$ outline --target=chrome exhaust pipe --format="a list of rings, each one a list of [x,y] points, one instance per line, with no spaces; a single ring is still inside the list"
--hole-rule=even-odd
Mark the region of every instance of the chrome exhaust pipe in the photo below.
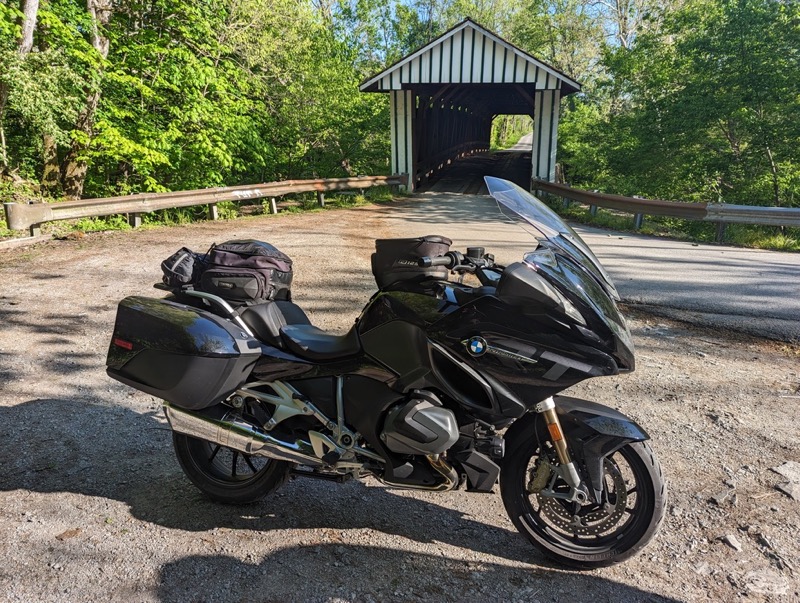
[[[289,442],[281,440],[258,430],[252,425],[228,413],[220,419],[212,418],[192,411],[186,410],[164,402],[164,413],[172,429],[176,432],[223,446],[250,455],[254,455],[311,466],[325,466],[324,462],[316,456],[311,443],[300,440]]]

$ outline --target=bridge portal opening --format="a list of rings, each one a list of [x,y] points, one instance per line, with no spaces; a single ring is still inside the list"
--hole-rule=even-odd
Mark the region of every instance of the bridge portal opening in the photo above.
[[[492,151],[499,151],[512,150],[522,152],[526,151],[530,152],[532,148],[533,128],[534,130],[533,117],[528,115],[495,115],[492,121],[491,138],[491,143],[490,147]]]

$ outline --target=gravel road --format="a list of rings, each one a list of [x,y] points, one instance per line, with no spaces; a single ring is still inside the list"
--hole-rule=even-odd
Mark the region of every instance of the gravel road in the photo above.
[[[667,321],[628,308],[638,353],[638,370],[630,375],[591,381],[572,388],[570,394],[591,398],[630,414],[648,430],[670,484],[669,513],[656,540],[639,556],[620,566],[588,572],[572,572],[550,565],[514,531],[498,494],[418,493],[387,488],[374,481],[342,485],[295,479],[270,499],[249,507],[226,507],[206,501],[183,476],[172,453],[169,434],[157,400],[106,378],[104,361],[117,301],[128,294],[157,294],[149,286],[160,277],[159,262],[183,245],[200,250],[225,239],[252,237],[272,242],[295,259],[295,297],[320,327],[341,330],[349,327],[374,287],[368,264],[374,238],[437,233],[452,237],[458,246],[480,243],[503,259],[518,259],[522,238],[507,225],[495,226],[465,204],[425,211],[424,200],[408,200],[390,205],[101,234],[0,253],[0,511],[0,601],[307,601],[334,602],[399,601],[800,601],[800,453],[799,449],[800,351],[796,347]],[[796,499],[777,489],[794,476]]]

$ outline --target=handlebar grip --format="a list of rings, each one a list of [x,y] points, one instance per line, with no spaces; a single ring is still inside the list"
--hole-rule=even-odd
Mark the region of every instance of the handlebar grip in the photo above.
[[[418,262],[418,266],[421,267],[426,268],[434,266],[444,266],[450,268],[452,268],[454,264],[454,257],[447,255],[443,256],[433,257],[423,257],[419,258]]]

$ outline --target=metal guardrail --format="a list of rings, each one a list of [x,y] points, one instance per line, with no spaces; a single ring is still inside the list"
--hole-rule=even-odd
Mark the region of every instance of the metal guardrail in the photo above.
[[[29,229],[32,237],[40,234],[40,224],[53,221],[120,214],[128,214],[134,227],[141,224],[141,214],[163,209],[208,205],[210,218],[217,219],[216,204],[220,202],[267,198],[271,198],[270,207],[272,213],[277,213],[276,197],[294,193],[316,192],[319,204],[324,205],[324,192],[371,188],[377,186],[406,186],[409,176],[402,175],[302,180],[289,180],[262,184],[160,193],[146,193],[117,197],[89,199],[59,203],[4,203],[7,227],[13,230]]]
[[[728,223],[789,227],[800,227],[800,208],[790,208],[704,203],[692,203],[673,201],[643,199],[593,192],[574,188],[537,179],[532,179],[532,189],[542,191],[594,207],[605,207],[635,214],[635,225],[640,228],[643,215],[662,215],[718,223],[717,239],[721,240],[724,233],[724,225]]]

